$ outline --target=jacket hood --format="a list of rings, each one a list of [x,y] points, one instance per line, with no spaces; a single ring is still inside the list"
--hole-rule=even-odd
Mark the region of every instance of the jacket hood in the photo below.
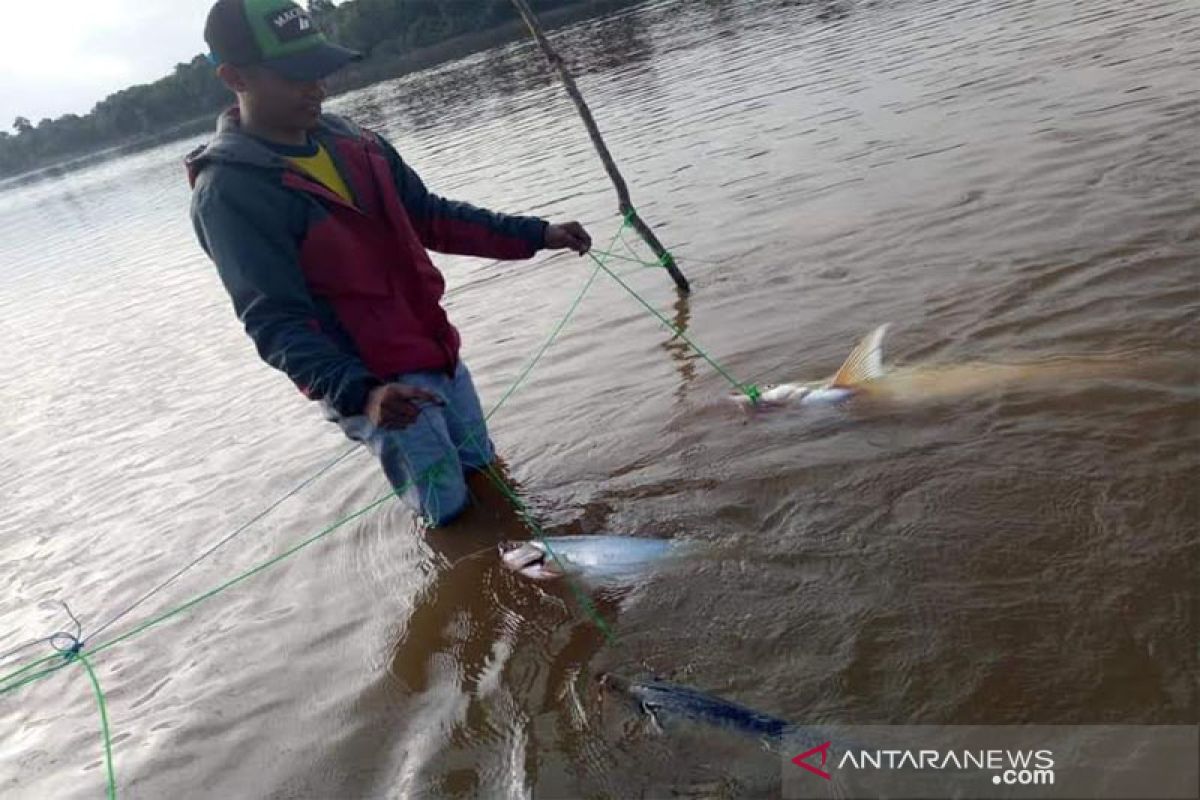
[[[184,158],[190,184],[194,186],[199,173],[211,163],[222,163],[237,164],[271,170],[286,170],[289,166],[288,161],[257,139],[242,130],[239,109],[235,106],[228,109],[219,116],[215,135],[208,143],[198,147]],[[313,134],[319,141],[328,141],[330,137],[362,135],[355,125],[340,117],[323,113]]]

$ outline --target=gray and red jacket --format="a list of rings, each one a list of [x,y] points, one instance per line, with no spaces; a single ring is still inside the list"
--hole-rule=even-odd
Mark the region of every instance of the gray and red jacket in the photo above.
[[[435,196],[384,139],[341,118],[325,114],[313,136],[330,154],[355,200],[351,205],[253,137],[241,132],[236,108],[222,114],[215,139],[187,156],[186,165],[193,190],[191,216],[200,244],[215,263],[237,314],[264,361],[287,374],[310,399],[327,399],[343,416],[361,414],[369,390],[408,371],[454,371],[461,339],[440,305],[445,282],[426,250],[499,259],[527,259],[543,246],[547,223],[537,218],[506,216]]]

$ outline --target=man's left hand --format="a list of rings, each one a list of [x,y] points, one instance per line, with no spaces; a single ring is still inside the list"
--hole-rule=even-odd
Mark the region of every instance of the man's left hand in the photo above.
[[[582,225],[574,220],[563,224],[550,224],[547,228],[545,234],[545,248],[553,250],[564,249],[570,249],[581,255],[585,254],[592,246],[592,241],[590,236]]]

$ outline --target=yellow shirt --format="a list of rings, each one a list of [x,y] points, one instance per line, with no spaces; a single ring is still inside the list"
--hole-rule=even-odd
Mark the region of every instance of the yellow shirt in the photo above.
[[[346,184],[329,154],[322,145],[318,144],[316,154],[309,156],[289,156],[288,160],[311,176],[327,188],[342,198],[348,203],[353,204],[354,200]]]

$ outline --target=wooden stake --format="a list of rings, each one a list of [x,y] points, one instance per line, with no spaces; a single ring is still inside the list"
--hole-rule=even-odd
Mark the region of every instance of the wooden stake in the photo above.
[[[670,253],[666,250],[652,230],[639,216],[631,201],[627,184],[613,160],[591,112],[566,64],[550,43],[533,12],[525,0],[512,0],[551,66],[557,71],[569,96],[575,104],[594,146],[617,192],[620,212],[648,245],[669,273],[680,291],[690,293],[689,283],[678,267]]]

